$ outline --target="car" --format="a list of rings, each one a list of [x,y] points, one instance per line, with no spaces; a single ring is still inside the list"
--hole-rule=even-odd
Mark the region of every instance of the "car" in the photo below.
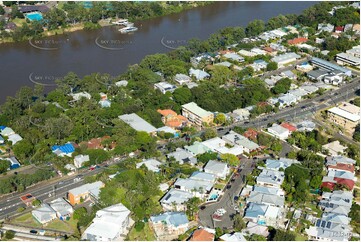
[[[30,230],[29,232],[32,234],[37,234],[39,232],[36,230]]]
[[[322,102],[326,100],[323,98],[319,100],[321,101],[319,102]]]
[[[269,119],[265,118],[261,121],[267,121]]]
[[[234,182],[236,180],[233,178],[229,181]]]
[[[98,165],[95,166],[96,170],[97,169],[101,167]]]
[[[302,106],[301,109],[304,109],[308,106]]]
[[[247,121],[245,122],[243,123],[245,124],[249,124],[251,122]]]
[[[207,206],[203,205],[199,207],[201,208],[199,209],[204,210],[206,207]]]
[[[232,188],[231,187],[231,184],[229,184],[225,187],[228,189]]]
[[[234,196],[234,201],[238,201],[239,197],[238,196]]]
[[[107,164],[105,164],[104,167],[109,167],[109,165]]]
[[[61,181],[57,184],[61,185],[64,184],[64,183],[65,182]]]

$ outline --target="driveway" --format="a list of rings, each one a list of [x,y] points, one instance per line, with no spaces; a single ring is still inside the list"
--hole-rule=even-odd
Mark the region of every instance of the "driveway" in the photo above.
[[[232,228],[233,224],[232,217],[238,212],[234,208],[237,203],[234,202],[234,196],[238,196],[244,184],[243,179],[245,182],[245,178],[253,169],[252,164],[257,162],[251,159],[241,159],[241,164],[243,167],[239,175],[231,185],[231,188],[225,190],[224,194],[218,202],[207,205],[205,209],[199,211],[198,217],[200,224],[206,227],[213,228],[217,227],[226,228]],[[215,211],[221,208],[223,208],[228,212],[223,216],[222,221],[213,221],[212,216]]]

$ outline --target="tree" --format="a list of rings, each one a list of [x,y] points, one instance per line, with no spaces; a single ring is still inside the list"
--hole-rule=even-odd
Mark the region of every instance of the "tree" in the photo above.
[[[10,165],[10,162],[8,160],[0,159],[0,174],[5,172],[9,169]]]
[[[3,7],[1,5],[0,8],[0,15],[6,14],[5,13],[5,11]]]
[[[275,62],[269,62],[267,65],[267,71],[271,71],[279,69],[278,68],[278,64]]]
[[[248,23],[248,24],[246,28],[246,33],[248,37],[252,36],[256,36],[263,32],[264,32],[265,28],[265,24],[263,20],[256,19]]]
[[[293,233],[289,231],[285,231],[278,229],[277,228],[274,236],[272,239],[272,241],[295,241],[296,237],[297,236]]]
[[[179,87],[181,88],[177,88],[173,93],[173,97],[175,102],[181,105],[182,105],[191,101],[192,97],[192,94],[189,88],[185,87]]]
[[[219,113],[219,115],[218,113],[214,120],[215,123],[218,124],[222,125],[226,123],[227,122],[227,118],[226,117],[223,113]]]
[[[250,238],[249,236],[249,241],[264,241],[268,240],[263,236],[258,234],[251,234]]]
[[[201,201],[198,197],[194,197],[190,199],[186,202],[187,211],[186,209],[186,214],[192,219],[194,219],[194,215],[198,212],[199,208],[200,203],[201,205]]]
[[[24,158],[31,156],[29,155],[33,152],[34,146],[27,140],[24,139],[18,142],[14,145],[13,149],[15,156],[19,158],[20,159],[26,159]]]
[[[356,125],[355,130],[353,134],[353,139],[358,142],[360,141],[360,124],[357,124],[357,127]]]
[[[292,82],[289,78],[282,78],[284,79],[280,79],[271,90],[274,94],[278,94],[285,93],[289,90]]]
[[[202,138],[203,140],[207,140],[212,138],[217,137],[217,133],[215,129],[211,128],[206,128],[204,132],[202,134]]]
[[[270,149],[276,154],[278,155],[282,150],[282,148],[283,148],[281,143],[278,141],[274,141],[271,145]]]
[[[236,167],[238,166],[240,162],[237,156],[233,155],[234,154],[230,154],[226,153],[228,154],[221,154],[220,157],[221,160],[227,163],[231,166]]]
[[[216,160],[218,156],[219,155],[215,152],[206,152],[208,153],[204,153],[197,156],[197,161],[202,163],[206,163],[207,162],[210,160]]]
[[[4,238],[8,240],[10,240],[14,238],[15,236],[15,231],[11,230],[7,230],[5,233]]]
[[[82,217],[87,215],[87,211],[85,207],[81,207],[79,208],[74,211],[73,218],[77,220],[78,220]]]
[[[236,214],[233,219],[234,220],[233,222],[233,226],[235,230],[240,232],[242,230],[245,228],[246,228],[246,224],[243,219],[243,218],[240,214]]]
[[[40,205],[41,203],[41,201],[37,199],[32,202],[32,206],[36,207]]]

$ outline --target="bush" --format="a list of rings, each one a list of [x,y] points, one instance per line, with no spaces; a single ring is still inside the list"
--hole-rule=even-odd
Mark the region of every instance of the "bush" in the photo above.
[[[135,229],[138,233],[139,232],[144,229],[145,225],[145,223],[141,221],[137,221],[135,224]]]
[[[17,209],[17,213],[18,211],[19,213],[24,211],[26,209],[24,207],[20,207]]]
[[[15,236],[15,231],[11,230],[7,230],[5,233],[4,238],[8,240],[10,240],[14,238]]]

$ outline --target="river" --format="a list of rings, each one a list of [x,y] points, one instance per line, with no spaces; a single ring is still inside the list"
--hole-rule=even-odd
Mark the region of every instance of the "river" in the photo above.
[[[113,76],[118,75],[125,71],[128,66],[139,62],[145,55],[169,51],[174,47],[184,44],[191,38],[205,39],[211,34],[221,28],[229,26],[245,26],[250,21],[257,19],[267,20],[271,17],[281,14],[300,13],[305,9],[311,6],[316,2],[303,2],[299,1],[287,2],[254,2],[219,2],[203,7],[188,10],[178,14],[174,14],[149,20],[141,21],[134,23],[139,30],[131,34],[122,34],[118,31],[119,27],[111,26],[96,30],[88,31],[79,31],[30,42],[0,44],[0,68],[1,72],[0,103],[4,102],[7,96],[13,96],[20,87],[25,85],[33,86],[35,82],[50,86],[46,89],[52,88],[55,79],[63,76],[71,70],[81,77],[94,72],[109,73]]]

